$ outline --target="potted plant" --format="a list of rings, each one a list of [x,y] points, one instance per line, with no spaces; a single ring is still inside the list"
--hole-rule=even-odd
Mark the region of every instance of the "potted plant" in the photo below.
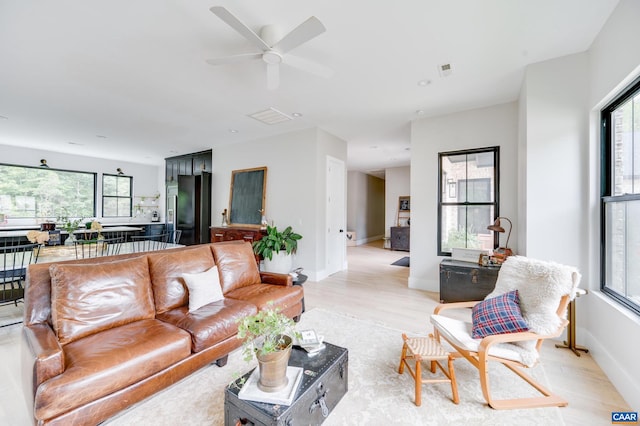
[[[74,233],[77,230],[84,219],[80,217],[72,220],[68,215],[67,209],[64,209],[64,214],[57,217],[57,222],[61,224],[61,228],[65,230],[69,234],[65,241],[65,245],[73,245],[76,239]]]
[[[259,240],[253,243],[253,247],[254,253],[261,256],[264,260],[264,270],[267,272],[289,273],[292,268],[292,259],[291,255],[297,252],[297,242],[303,237],[299,234],[293,232],[292,227],[288,226],[285,230],[281,232],[274,226],[267,226],[267,230],[266,235]]]
[[[253,315],[238,320],[238,338],[243,340],[243,353],[245,361],[249,361],[255,356],[258,361],[258,365],[260,376],[258,383],[258,388],[266,392],[274,392],[284,388],[288,382],[286,372],[294,337],[298,337],[294,321],[280,312],[279,308],[274,308],[270,303],[268,307]]]

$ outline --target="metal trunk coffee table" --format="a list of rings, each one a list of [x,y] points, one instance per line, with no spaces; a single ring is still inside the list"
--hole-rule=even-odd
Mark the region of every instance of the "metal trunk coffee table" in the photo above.
[[[320,425],[347,392],[348,386],[348,353],[347,349],[325,342],[325,348],[316,354],[309,354],[301,348],[294,347],[292,351],[289,366],[302,368],[302,376],[291,405],[272,404],[241,399],[237,396],[243,385],[247,383],[253,371],[250,371],[226,388],[225,395],[225,425],[231,426],[242,425]]]

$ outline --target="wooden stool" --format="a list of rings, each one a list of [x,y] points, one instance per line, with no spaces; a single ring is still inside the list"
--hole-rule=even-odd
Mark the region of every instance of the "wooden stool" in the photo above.
[[[408,338],[403,332],[402,337],[404,341],[398,373],[403,375],[405,364],[415,382],[415,405],[421,406],[421,391],[423,383],[442,383],[447,382],[451,383],[454,404],[458,404],[459,400],[453,362],[454,358],[452,354],[444,350],[440,343],[434,339],[432,335],[428,337],[416,337]],[[430,361],[430,367],[431,373],[436,373],[436,365],[446,377],[441,379],[422,379],[422,374],[421,361]],[[448,371],[443,368],[439,361],[447,359],[448,365]],[[415,360],[415,370],[413,370],[407,359],[408,358]]]

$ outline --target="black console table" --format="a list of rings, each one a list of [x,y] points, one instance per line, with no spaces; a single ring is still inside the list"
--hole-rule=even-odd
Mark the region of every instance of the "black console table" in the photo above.
[[[391,249],[394,250],[410,251],[410,226],[399,226],[390,228],[391,240]]]

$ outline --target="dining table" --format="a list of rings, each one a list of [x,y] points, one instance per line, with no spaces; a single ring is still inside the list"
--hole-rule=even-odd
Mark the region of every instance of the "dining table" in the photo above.
[[[51,263],[77,259],[82,258],[79,254],[79,250],[77,251],[75,246],[71,245],[57,245],[55,246],[40,246],[38,250],[38,255],[35,263]],[[141,244],[132,242],[120,243],[120,247],[117,254],[128,254],[142,252],[139,248]],[[185,245],[179,244],[167,243],[163,245],[162,250],[183,247]]]

